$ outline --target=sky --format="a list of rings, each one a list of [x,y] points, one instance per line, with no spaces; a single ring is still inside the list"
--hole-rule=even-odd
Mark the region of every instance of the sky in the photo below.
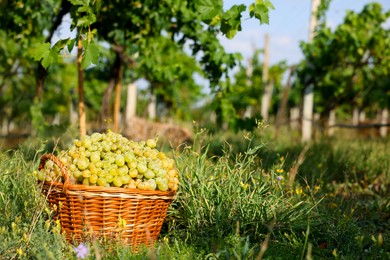
[[[238,32],[234,38],[230,40],[223,36],[219,37],[221,42],[227,52],[238,52],[242,54],[245,61],[253,55],[254,49],[264,49],[264,44],[265,34],[269,34],[269,51],[270,65],[277,63],[283,60],[287,61],[289,65],[297,63],[303,58],[299,45],[299,41],[308,41],[309,33],[309,22],[311,7],[311,0],[270,0],[276,9],[270,11],[270,20],[269,25],[263,24],[261,26],[258,20],[250,18],[247,13],[242,20],[242,31]],[[383,10],[390,10],[390,0],[379,0],[375,1],[363,0],[332,0],[331,4],[326,16],[327,25],[333,29],[342,22],[347,10],[351,10],[359,13],[365,5],[372,2],[379,2],[382,6]],[[228,0],[224,0],[224,8],[228,8],[233,5],[242,3],[248,6],[255,0],[246,0],[240,1]],[[390,28],[390,19],[386,24]]]

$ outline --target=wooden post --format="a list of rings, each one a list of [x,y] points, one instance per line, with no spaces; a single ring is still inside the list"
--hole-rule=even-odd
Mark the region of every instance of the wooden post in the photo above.
[[[306,87],[304,94],[303,106],[302,127],[302,142],[306,142],[311,140],[312,132],[313,111],[314,101],[313,84]],[[320,0],[312,0],[311,11],[310,21],[309,26],[309,42],[313,42],[315,28],[317,23],[316,14],[318,8],[320,4]]]
[[[253,68],[252,59],[248,59],[248,63],[246,73],[247,80],[246,81],[248,89],[253,87],[252,84],[253,84],[251,79],[253,72]],[[246,108],[244,115],[244,118],[251,118],[252,116],[252,106],[248,105]]]
[[[115,84],[115,93],[113,117],[114,119],[114,126],[113,128],[114,132],[119,132],[119,127],[120,107],[120,103],[121,91],[123,72],[123,65],[121,61],[119,59],[119,65],[117,78]]]
[[[328,128],[328,136],[333,136],[334,134],[334,129],[335,129],[334,127],[336,123],[336,112],[335,108],[334,108],[329,111]]]
[[[388,124],[389,120],[389,110],[387,108],[383,108],[381,114],[381,119],[380,123],[385,126],[382,126],[381,126],[379,130],[380,134],[381,137],[385,138],[387,136],[388,126],[386,126]]]
[[[261,106],[261,114],[263,119],[267,121],[269,120],[268,112],[272,95],[273,89],[273,85],[269,80],[268,65],[269,67],[269,36],[267,33],[265,36],[264,60],[263,65],[262,80],[264,89],[262,97]]]
[[[137,95],[137,85],[134,83],[130,83],[127,88],[127,98],[125,119],[126,125],[126,132],[128,132],[131,126],[131,121],[136,115]]]
[[[290,109],[290,126],[291,130],[295,130],[299,128],[299,121],[300,111],[299,107],[295,106]]]
[[[156,97],[152,92],[151,96],[148,106],[148,115],[149,119],[154,120],[156,117]]]
[[[83,52],[82,38],[80,34],[78,41],[77,63],[78,67],[78,91],[79,99],[78,103],[79,113],[79,126],[80,138],[86,135],[86,116],[84,98],[84,89],[83,85],[84,81],[84,71],[81,64],[82,60],[82,50]]]
[[[352,121],[352,125],[357,126],[359,123],[359,110],[357,106],[354,106],[353,108]]]
[[[8,134],[8,120],[5,116],[2,120],[1,134],[6,135]]]
[[[70,115],[70,125],[73,126],[77,124],[77,112],[75,106],[73,102],[73,98],[70,103],[69,113]]]

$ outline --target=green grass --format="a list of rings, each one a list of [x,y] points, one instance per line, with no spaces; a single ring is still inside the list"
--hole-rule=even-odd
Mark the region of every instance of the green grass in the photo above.
[[[209,135],[206,131],[198,133],[192,145],[171,153],[175,158],[181,174],[181,184],[177,198],[170,208],[155,248],[142,250],[136,255],[128,247],[118,244],[85,241],[90,249],[88,259],[301,259],[390,259],[390,192],[390,175],[389,140],[348,140],[328,139],[315,142],[306,148],[286,135],[274,141],[269,130],[261,128],[252,133],[229,133]],[[0,152],[0,259],[77,259],[72,247],[60,233],[58,223],[51,221],[51,213],[33,175],[42,154],[56,149],[56,145],[31,140],[19,149]]]

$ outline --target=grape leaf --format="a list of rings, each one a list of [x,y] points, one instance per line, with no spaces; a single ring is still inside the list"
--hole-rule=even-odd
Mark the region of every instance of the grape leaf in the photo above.
[[[259,0],[249,6],[249,11],[251,19],[253,16],[259,20],[260,22],[260,24],[269,24],[269,9],[274,9],[274,6],[267,0],[264,1],[260,0]]]
[[[198,10],[200,14],[200,18],[204,21],[210,23],[214,17],[218,15],[222,10],[223,5],[222,0],[198,0],[197,2]]]
[[[222,17],[221,28],[222,33],[224,33],[228,39],[230,39],[234,37],[236,33],[236,32],[241,30],[241,13],[246,10],[246,9],[245,5],[233,5],[228,11],[224,13]]]
[[[35,61],[41,61],[42,66],[46,69],[47,69],[50,64],[56,61],[57,62],[59,49],[57,48],[52,48],[50,47],[50,43],[40,43],[34,48],[30,51],[31,56],[32,56]]]
[[[83,46],[85,46],[84,54],[83,52],[82,67],[85,68],[86,68],[92,64],[96,64],[98,63],[99,53],[99,48],[97,44],[93,42],[90,43]]]

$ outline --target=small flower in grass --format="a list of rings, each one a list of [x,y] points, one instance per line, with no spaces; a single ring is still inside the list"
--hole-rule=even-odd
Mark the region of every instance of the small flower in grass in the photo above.
[[[88,255],[88,252],[89,254],[87,246],[83,243],[80,243],[79,246],[74,248],[74,252],[76,253],[76,257],[83,259],[87,257],[86,256]]]
[[[283,179],[283,176],[277,176],[277,180],[280,181],[284,180]]]
[[[303,192],[302,188],[301,187],[297,187],[295,191],[297,195],[301,195]]]
[[[282,169],[277,169],[276,172],[279,173],[283,173],[285,171]]]

